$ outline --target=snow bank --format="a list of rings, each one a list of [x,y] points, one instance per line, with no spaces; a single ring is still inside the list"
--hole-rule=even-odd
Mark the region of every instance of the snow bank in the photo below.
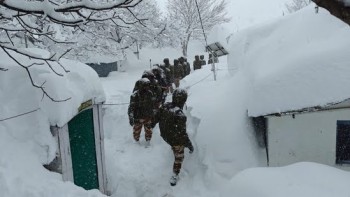
[[[97,75],[92,69],[84,64],[78,62],[65,59],[61,61],[63,67],[70,72],[66,73],[62,67],[55,63],[51,63],[52,67],[55,71],[64,76],[57,76],[47,65],[34,65],[30,67],[31,75],[35,84],[43,86],[50,96],[57,100],[71,98],[67,101],[63,102],[53,102],[47,97],[43,95],[41,90],[32,86],[29,78],[24,68],[19,66],[3,52],[0,52],[0,66],[9,70],[5,72],[0,71],[0,100],[2,104],[0,107],[0,120],[30,111],[34,112],[16,118],[0,121],[0,196],[94,196],[99,196],[97,191],[89,193],[82,189],[75,186],[71,183],[63,183],[60,175],[46,171],[42,165],[51,162],[55,155],[57,145],[50,132],[50,125],[55,125],[62,126],[66,123],[76,114],[81,103],[92,98],[97,102],[101,102],[105,100],[105,96]],[[43,63],[17,54],[13,54],[19,62],[27,66],[33,63]],[[50,56],[47,52],[36,49],[30,49],[30,52],[46,57]]]
[[[221,192],[221,197],[229,197],[233,196],[246,197],[264,196],[269,197],[296,197],[294,196],[303,197],[308,197],[313,196],[324,197],[345,196],[349,195],[350,191],[348,184],[350,180],[350,173],[331,167],[320,164],[305,162],[303,162],[284,167],[270,168],[257,168],[245,170],[236,175],[230,182],[228,187]]]
[[[350,97],[350,94],[342,88],[350,85],[350,77],[349,79],[350,68],[348,64],[350,57],[347,52],[350,48],[350,29],[347,25],[331,15],[326,11],[321,8],[319,13],[315,14],[313,6],[310,6],[296,13],[285,17],[281,20],[272,23],[249,29],[233,37],[230,43],[230,54],[228,60],[230,63],[231,68],[238,68],[245,72],[251,83],[248,110],[249,116],[255,116],[322,105],[329,103],[342,101]]]

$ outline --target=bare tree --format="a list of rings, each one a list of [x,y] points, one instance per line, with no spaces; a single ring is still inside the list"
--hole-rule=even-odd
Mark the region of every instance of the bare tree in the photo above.
[[[187,56],[187,50],[190,39],[198,39],[203,37],[202,32],[201,22],[198,11],[200,12],[203,26],[205,33],[211,30],[213,26],[224,23],[230,21],[225,10],[227,4],[225,0],[197,0],[198,6],[198,10],[197,8],[195,0],[168,0],[168,11],[169,13],[168,18],[169,26],[172,30],[181,44],[183,56]]]
[[[305,7],[311,3],[311,0],[292,0],[292,2],[288,3],[285,4],[286,7],[289,13],[292,13],[297,11]]]
[[[116,25],[113,27],[121,27],[125,25],[141,24],[146,19],[138,18],[131,10],[144,0],[102,0],[98,1],[92,0],[24,0],[20,1],[8,0],[0,0],[0,48],[21,67],[25,69],[32,85],[42,91],[43,95],[56,102],[64,101],[68,99],[57,100],[49,95],[45,89],[44,84],[37,84],[31,74],[31,67],[38,65],[45,65],[51,69],[54,73],[60,76],[62,75],[54,70],[52,63],[59,63],[65,72],[69,72],[60,63],[60,59],[72,49],[66,49],[59,54],[52,51],[50,56],[45,58],[22,49],[22,45],[18,40],[25,40],[25,45],[28,46],[28,42],[39,45],[44,46],[47,41],[51,42],[55,44],[70,44],[69,36],[64,36],[64,38],[58,38],[57,31],[54,27],[60,27],[62,31],[70,32],[72,34],[78,31],[85,31],[92,26],[96,27],[96,31],[101,26],[107,23]],[[36,59],[39,63],[27,65],[27,62],[20,62],[13,53],[15,53],[29,57],[32,59]],[[129,13],[132,17],[132,22],[129,18],[125,19],[125,14],[121,14],[121,10],[125,13]],[[0,66],[0,72],[6,72],[9,68],[4,68]],[[100,31],[108,31],[105,29],[101,28]]]
[[[157,45],[162,41],[160,35],[165,26],[160,16],[160,12],[154,1],[155,0],[144,0],[136,6],[129,9],[121,9],[117,10],[118,15],[123,16],[123,21],[109,21],[90,23],[79,29],[77,29],[72,38],[78,42],[70,53],[67,54],[69,58],[76,59],[85,62],[94,54],[98,54],[116,57],[122,57],[123,55],[122,51],[130,49],[131,50],[136,50],[136,45],[144,45],[149,43]],[[51,47],[56,47],[56,45],[51,45]]]

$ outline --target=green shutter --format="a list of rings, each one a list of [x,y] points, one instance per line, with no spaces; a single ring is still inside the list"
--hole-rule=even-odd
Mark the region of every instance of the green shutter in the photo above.
[[[93,109],[88,109],[78,114],[75,118],[68,123],[70,143],[71,152],[73,169],[73,175],[75,184],[82,187],[87,190],[94,189],[99,189],[98,176],[96,155],[95,142],[94,128],[93,119]]]

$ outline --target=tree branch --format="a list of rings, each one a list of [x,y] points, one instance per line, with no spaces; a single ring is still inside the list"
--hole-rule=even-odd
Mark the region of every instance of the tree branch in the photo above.
[[[52,101],[55,102],[63,102],[71,99],[71,97],[70,97],[66,99],[55,99],[49,95],[47,91],[46,91],[44,86],[45,82],[41,85],[40,86],[36,85],[34,81],[28,66],[26,66],[22,64],[15,58],[2,46],[0,46],[6,54],[20,66],[25,69],[26,72],[28,76],[33,87],[37,88],[41,90],[43,94],[43,97],[46,96]]]

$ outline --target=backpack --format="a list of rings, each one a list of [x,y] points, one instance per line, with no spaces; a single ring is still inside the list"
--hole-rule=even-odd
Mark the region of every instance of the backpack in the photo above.
[[[186,117],[183,113],[181,109],[179,107],[175,107],[173,104],[168,102],[163,105],[160,109],[159,114],[159,122],[160,134],[163,139],[169,144],[171,145],[175,143],[182,142],[183,140],[183,131],[186,132]]]

